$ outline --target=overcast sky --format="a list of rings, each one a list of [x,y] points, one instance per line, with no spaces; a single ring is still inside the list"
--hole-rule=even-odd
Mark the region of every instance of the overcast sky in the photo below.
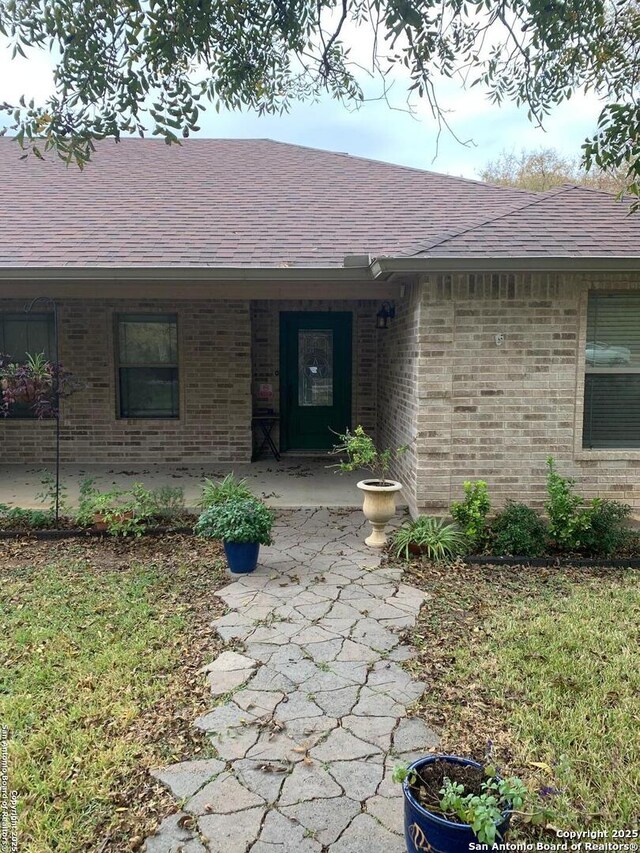
[[[327,98],[318,104],[299,104],[285,116],[260,116],[249,113],[216,113],[212,108],[201,120],[202,130],[200,135],[210,137],[261,137],[337,151],[474,178],[487,161],[494,159],[504,150],[517,152],[524,148],[554,147],[568,155],[579,156],[581,143],[595,128],[600,106],[593,97],[576,96],[572,101],[562,105],[549,117],[544,131],[536,128],[527,120],[526,110],[507,105],[498,108],[484,99],[479,87],[466,92],[453,81],[444,81],[439,90],[440,101],[449,111],[448,118],[459,139],[473,141],[465,147],[444,131],[436,153],[437,129],[426,104],[420,105],[417,119],[400,110],[390,110],[385,102],[373,100],[364,104],[359,110],[350,112],[342,105]],[[36,52],[27,59],[11,60],[7,50],[0,47],[0,101],[15,101],[22,93],[41,101],[52,88],[51,61],[46,53]],[[403,103],[403,82],[398,80],[390,95],[391,100],[400,107]],[[369,94],[373,97],[380,93],[380,83],[368,84]]]

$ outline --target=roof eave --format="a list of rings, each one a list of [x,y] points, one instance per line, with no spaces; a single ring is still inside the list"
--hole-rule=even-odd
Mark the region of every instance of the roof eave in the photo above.
[[[414,275],[430,273],[474,272],[633,272],[640,271],[640,255],[636,256],[589,256],[533,257],[529,256],[497,257],[478,256],[458,257],[382,257],[374,259],[370,267],[372,276],[378,280],[395,274]]]

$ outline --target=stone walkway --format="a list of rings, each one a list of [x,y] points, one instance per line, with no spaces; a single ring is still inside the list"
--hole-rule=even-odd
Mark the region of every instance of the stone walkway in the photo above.
[[[218,758],[175,764],[154,773],[181,802],[182,810],[166,819],[145,845],[146,853],[405,853],[401,788],[390,779],[394,766],[437,745],[437,736],[422,721],[406,717],[406,710],[425,690],[398,664],[410,657],[410,649],[400,644],[398,633],[414,623],[425,594],[400,582],[400,569],[380,566],[379,556],[364,544],[365,526],[361,512],[318,509],[281,513],[274,531],[274,546],[262,549],[260,564],[255,573],[240,577],[218,592],[230,611],[213,623],[223,638],[242,640],[245,653],[225,652],[206,668],[213,695],[227,699],[194,723],[210,736]]]

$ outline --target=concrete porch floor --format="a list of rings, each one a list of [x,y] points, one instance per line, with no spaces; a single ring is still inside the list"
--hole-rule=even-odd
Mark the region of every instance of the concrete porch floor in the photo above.
[[[273,507],[282,508],[334,507],[357,508],[361,506],[361,494],[355,485],[358,481],[371,475],[367,472],[341,473],[334,467],[326,467],[334,462],[326,456],[283,456],[279,463],[274,459],[264,459],[251,463],[213,463],[209,465],[177,466],[153,465],[63,465],[61,469],[61,483],[66,489],[66,496],[72,506],[77,505],[79,486],[86,477],[95,478],[98,489],[127,488],[139,481],[149,488],[156,488],[163,485],[180,486],[184,489],[186,506],[194,508],[200,496],[203,477],[219,480],[231,471],[238,477],[245,478],[252,491]],[[29,508],[42,507],[35,496],[42,490],[41,480],[45,471],[53,473],[53,466],[10,465],[0,465],[0,503]],[[398,506],[403,505],[403,499],[399,495]]]

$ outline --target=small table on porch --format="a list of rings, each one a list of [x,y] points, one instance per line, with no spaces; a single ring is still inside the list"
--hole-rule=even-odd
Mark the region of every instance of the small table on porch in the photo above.
[[[280,454],[271,434],[275,425],[279,423],[279,415],[272,413],[266,413],[255,412],[252,418],[252,433],[257,430],[261,443],[258,449],[254,453],[251,460],[254,461],[260,457],[265,447],[268,447],[275,460],[280,461]]]

